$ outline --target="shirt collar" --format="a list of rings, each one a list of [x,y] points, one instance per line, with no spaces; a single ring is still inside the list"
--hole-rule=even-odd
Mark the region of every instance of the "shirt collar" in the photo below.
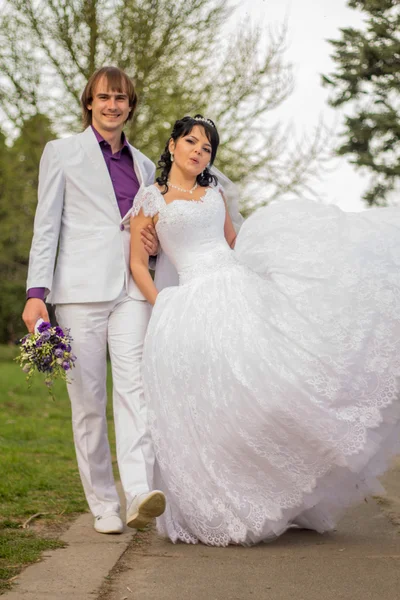
[[[109,143],[103,138],[103,137],[95,128],[92,124],[91,127],[98,142],[100,144],[103,142],[107,144]],[[124,132],[122,132],[121,135],[122,144],[121,151],[125,148],[126,148],[130,151],[129,143],[128,142]]]

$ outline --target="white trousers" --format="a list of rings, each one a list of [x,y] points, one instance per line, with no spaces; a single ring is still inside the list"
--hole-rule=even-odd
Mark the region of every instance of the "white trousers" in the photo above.
[[[73,433],[80,475],[91,512],[97,517],[111,511],[119,511],[120,504],[113,476],[110,450],[107,432],[106,409],[107,343],[111,360],[113,383],[113,407],[116,436],[117,458],[121,480],[129,506],[134,495],[151,489],[154,463],[152,444],[147,425],[147,415],[142,384],[141,367],[143,344],[151,309],[147,302],[131,299],[124,291],[115,301],[79,304],[64,304],[56,306],[56,316],[60,326],[70,328],[73,352],[77,357],[75,367],[70,373],[71,382],[68,387],[72,410]]]

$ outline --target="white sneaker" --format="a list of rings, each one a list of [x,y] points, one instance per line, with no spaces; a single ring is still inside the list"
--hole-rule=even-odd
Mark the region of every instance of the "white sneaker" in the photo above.
[[[155,518],[163,514],[165,510],[166,504],[165,496],[162,491],[154,490],[155,491],[142,493],[135,496],[127,512],[127,525],[132,528],[141,529],[147,525]]]
[[[94,528],[97,532],[107,534],[119,534],[123,532],[124,526],[122,521],[118,513],[114,512],[110,512],[105,514],[106,515],[96,517],[94,523]]]

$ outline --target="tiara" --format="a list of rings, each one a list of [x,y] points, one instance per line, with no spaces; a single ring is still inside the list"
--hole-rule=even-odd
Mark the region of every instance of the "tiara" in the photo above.
[[[202,117],[193,117],[194,120],[198,121],[202,121],[206,123],[215,128],[215,127],[214,123],[210,120],[206,118]]]

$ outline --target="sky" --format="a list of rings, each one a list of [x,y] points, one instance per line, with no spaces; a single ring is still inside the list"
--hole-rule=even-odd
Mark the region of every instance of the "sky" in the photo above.
[[[330,126],[334,125],[339,132],[343,119],[339,110],[329,107],[327,101],[330,92],[321,85],[321,74],[328,74],[335,70],[335,64],[330,57],[331,47],[326,39],[340,39],[340,27],[350,27],[361,28],[363,24],[363,17],[360,11],[348,8],[346,0],[241,0],[235,17],[238,21],[245,16],[250,17],[253,23],[261,23],[265,26],[277,27],[286,20],[288,25],[286,60],[292,64],[295,81],[295,91],[273,115],[284,123],[293,123],[299,135],[302,131],[313,133],[321,117]],[[325,201],[336,204],[344,210],[357,211],[365,208],[365,204],[360,200],[368,182],[365,172],[356,171],[347,158],[334,159],[329,172],[321,174],[320,182],[315,187],[323,196]]]

